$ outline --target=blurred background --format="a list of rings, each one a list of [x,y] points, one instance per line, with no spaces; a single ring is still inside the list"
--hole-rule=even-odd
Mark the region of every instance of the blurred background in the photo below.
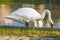
[[[12,12],[18,9],[18,8],[27,7],[28,7],[36,9],[40,14],[44,9],[49,9],[51,11],[52,15],[52,19],[54,22],[54,27],[56,28],[60,28],[60,0],[0,0],[0,26],[6,25],[15,26],[24,26],[24,24],[19,23],[12,20],[6,19],[2,17],[12,14],[10,13]],[[48,21],[46,17],[44,21]],[[46,25],[45,23],[44,25]],[[47,23],[48,25],[48,22]]]

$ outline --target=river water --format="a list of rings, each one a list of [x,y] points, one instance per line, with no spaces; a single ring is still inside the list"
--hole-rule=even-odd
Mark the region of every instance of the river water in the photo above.
[[[60,37],[39,37],[41,38],[37,37],[39,38],[34,38],[31,40],[60,40]]]
[[[14,21],[12,25],[13,26],[17,26],[22,27],[20,26],[25,26],[25,24],[22,24]],[[54,28],[60,28],[60,21],[58,22],[54,22]]]

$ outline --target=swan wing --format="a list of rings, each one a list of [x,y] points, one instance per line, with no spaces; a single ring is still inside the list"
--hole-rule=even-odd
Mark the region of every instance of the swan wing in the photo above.
[[[4,17],[12,20],[17,21],[22,23],[32,21],[39,19],[41,19],[41,15],[35,10],[31,8],[21,8],[17,9],[17,10],[12,12],[10,15],[11,16],[9,16]]]
[[[11,16],[6,16],[5,18],[13,20],[18,22],[23,23],[27,22],[27,19],[23,18],[23,17]]]
[[[11,14],[16,15],[22,16],[26,18],[34,20],[39,19],[41,19],[41,16],[35,9],[31,8],[20,8]]]

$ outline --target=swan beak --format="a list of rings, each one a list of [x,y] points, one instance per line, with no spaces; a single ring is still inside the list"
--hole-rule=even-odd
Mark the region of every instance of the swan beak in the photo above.
[[[52,22],[51,24],[51,28],[54,29],[53,26]]]

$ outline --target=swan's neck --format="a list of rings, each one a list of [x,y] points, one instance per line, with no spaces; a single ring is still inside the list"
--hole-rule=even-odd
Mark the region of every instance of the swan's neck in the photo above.
[[[44,10],[41,15],[42,19],[44,19],[47,12],[49,23],[50,21],[53,25],[53,22],[51,18],[51,14],[50,10]]]
[[[42,18],[42,21],[45,17],[46,13],[43,9],[42,13],[40,13]]]

